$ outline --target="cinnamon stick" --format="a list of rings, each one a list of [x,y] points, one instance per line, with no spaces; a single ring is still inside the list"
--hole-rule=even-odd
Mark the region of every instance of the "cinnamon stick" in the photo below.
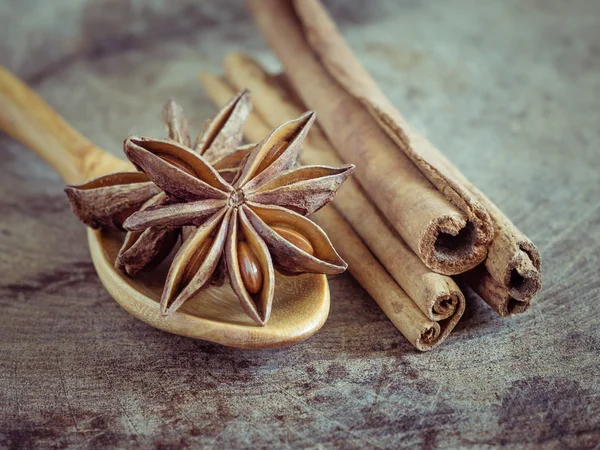
[[[293,0],[294,8],[301,24],[309,46],[330,75],[353,97],[363,105],[398,146],[419,168],[426,177],[442,191],[453,196],[458,194],[466,203],[475,199],[486,209],[492,220],[495,232],[485,263],[485,269],[496,282],[497,287],[506,290],[502,298],[520,300],[520,308],[508,308],[515,310],[524,310],[541,287],[541,260],[539,252],[535,246],[501,211],[431,144],[416,132],[385,96],[352,52],[319,0]],[[481,285],[491,286],[491,283],[478,283],[478,290],[482,291]],[[492,303],[497,304],[498,296],[494,295]],[[487,288],[483,292],[493,291]],[[478,270],[484,277],[485,273]]]
[[[312,218],[325,230],[339,253],[349,264],[348,270],[373,298],[396,327],[414,347],[422,351],[430,350],[444,341],[464,312],[465,303],[462,294],[451,315],[439,321],[428,318],[376,259],[362,240],[346,220],[331,205],[314,214]],[[236,92],[223,79],[203,73],[201,79],[209,96],[218,107],[224,106]],[[251,141],[259,141],[268,134],[270,127],[256,113],[252,113],[244,131],[246,138]],[[315,149],[308,149],[308,153],[314,153]]]
[[[511,295],[508,289],[498,283],[483,266],[479,266],[461,275],[461,276],[476,293],[498,314],[502,317],[507,317],[524,312],[531,306],[531,299],[518,299]]]
[[[459,274],[484,261],[493,235],[493,228],[487,211],[468,193],[445,181],[438,172],[423,173],[410,157],[397,149],[397,145],[360,102],[336,81],[317,58],[308,42],[291,3],[278,0],[249,0],[248,4],[257,24],[284,66],[289,80],[305,104],[317,110],[323,129],[344,160],[356,163],[355,175],[371,198],[411,248],[430,269],[443,274]]]
[[[334,206],[352,226],[383,266],[430,320],[443,320],[453,316],[465,301],[460,289],[450,277],[432,272],[412,251],[395,231],[390,228],[377,209],[354,180],[348,179],[338,192]],[[225,68],[228,81],[238,90],[246,88],[251,90],[253,104],[258,113],[270,127],[279,120],[297,117],[306,109],[297,104],[285,89],[253,59],[238,53],[232,53],[226,59]],[[304,151],[301,157],[303,164],[337,166],[343,163],[319,128],[313,128],[306,139]]]
[[[390,229],[361,189],[353,180],[349,180],[338,193],[334,206],[353,227],[384,267],[431,320],[441,320],[446,318],[438,313],[445,310],[448,318],[453,314],[458,302],[464,303],[464,296],[454,281],[449,277],[431,272],[407,246],[399,236]],[[291,91],[284,74],[271,75],[253,59],[240,53],[231,53],[226,59],[225,67],[228,80],[237,90],[248,88],[253,92],[253,103],[259,114],[273,127],[279,119],[289,120],[300,115],[306,108],[300,106],[299,101]],[[531,300],[514,297],[508,289],[497,283],[484,267],[479,266],[462,275],[468,283],[500,316],[505,317],[526,311],[531,304]],[[311,145],[304,150],[303,159],[304,164],[324,164],[336,166],[343,164],[321,131],[314,127],[305,141]],[[498,211],[496,207],[491,217],[498,217]]]
[[[427,318],[406,293],[389,275],[373,255],[348,223],[335,209],[329,206],[315,213],[312,217],[328,234],[333,244],[342,256],[348,263],[348,269],[353,276],[375,301],[394,325],[416,349],[423,351],[431,350],[443,342],[450,333],[464,312],[465,303],[461,302],[457,307],[453,315],[448,318],[438,321]]]

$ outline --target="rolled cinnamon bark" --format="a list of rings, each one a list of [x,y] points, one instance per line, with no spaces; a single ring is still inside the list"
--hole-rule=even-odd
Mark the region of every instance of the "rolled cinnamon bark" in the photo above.
[[[388,273],[384,267],[380,264],[348,222],[331,205],[314,214],[312,218],[325,230],[339,253],[349,264],[348,270],[373,298],[396,327],[416,349],[423,351],[432,349],[445,340],[463,314],[465,306],[464,298],[456,285],[456,302],[441,300],[436,308],[432,305],[417,305]],[[218,107],[225,105],[234,94],[235,90],[218,77],[202,74],[201,79],[209,96]],[[268,134],[270,127],[253,111],[248,121],[244,132],[247,139],[251,141],[259,141]],[[310,148],[305,148],[305,153],[315,154],[320,152]],[[431,274],[436,277],[447,278],[437,274]],[[438,318],[432,320],[426,314]],[[337,200],[342,192],[340,189]],[[420,274],[414,274],[417,279]],[[435,298],[435,294],[429,296]]]
[[[328,137],[345,161],[357,163],[355,174],[360,183],[404,240],[429,268],[442,274],[458,274],[472,268],[485,259],[493,231],[489,216],[485,210],[474,198],[447,181],[435,169],[424,175],[408,154],[398,151],[397,145],[378,124],[367,109],[335,80],[317,58],[308,43],[295,12],[289,2],[276,0],[249,0],[248,4],[257,24],[283,64],[289,80],[305,104],[317,110],[320,123]],[[421,137],[423,147],[428,144]]]
[[[461,275],[461,276],[476,293],[497,313],[502,317],[507,317],[524,312],[531,306],[531,299],[518,299],[511,295],[509,290],[498,283],[487,271],[484,266],[479,266]]]
[[[353,276],[370,295],[395,326],[416,349],[423,351],[430,350],[442,343],[454,327],[464,312],[465,302],[460,302],[451,317],[438,321],[434,321],[426,317],[401,287],[393,280],[342,216],[330,205],[315,213],[312,217],[327,233],[339,253],[348,263],[348,269]]]
[[[416,164],[424,175],[458,207],[462,201],[469,209],[476,199],[486,209],[492,220],[495,232],[485,263],[485,268],[498,285],[508,292],[501,298],[521,300],[521,307],[512,309],[522,311],[541,287],[541,260],[539,252],[533,243],[478,189],[432,145],[417,133],[385,96],[352,52],[319,0],[293,0],[295,10],[303,29],[308,44],[327,71],[349,93],[364,106],[404,153]],[[482,292],[497,292],[497,289],[478,289]],[[494,302],[498,302],[498,296],[493,294]],[[485,282],[486,287],[492,284]]]
[[[377,209],[354,180],[349,178],[338,192],[334,206],[344,216],[388,272],[407,293],[429,319],[438,321],[450,317],[464,300],[462,293],[457,285],[450,277],[432,272],[412,251],[395,231],[391,229]],[[225,68],[228,81],[238,90],[249,88],[252,93],[252,102],[259,115],[272,127],[277,125],[278,121],[299,116],[306,109],[297,104],[293,97],[274,76],[269,75],[257,62],[246,56],[238,53],[232,53],[226,59]],[[338,166],[343,163],[320,130],[316,128],[309,132],[301,159],[304,164]]]

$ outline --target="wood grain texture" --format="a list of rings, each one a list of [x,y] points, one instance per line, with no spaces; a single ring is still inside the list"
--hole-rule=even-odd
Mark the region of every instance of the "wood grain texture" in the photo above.
[[[322,327],[329,313],[330,298],[326,276],[314,274],[294,277],[279,277],[278,285],[271,294],[277,310],[269,327],[257,327],[240,308],[240,303],[229,284],[199,292],[179,310],[165,317],[161,312],[161,297],[169,269],[167,260],[156,271],[132,279],[114,266],[123,243],[123,236],[88,230],[88,239],[92,260],[101,281],[110,295],[131,315],[159,329],[180,335],[209,341],[233,347],[248,349],[282,347],[307,339]],[[0,66],[0,130],[24,145],[44,160],[68,183],[86,181],[102,175],[133,169],[129,161],[101,150],[76,131],[33,91],[11,73]],[[89,227],[98,227],[97,223],[85,221]]]
[[[303,447],[375,448],[422,447],[593,448],[600,440],[600,390],[599,385],[600,255],[600,130],[600,6],[595,0],[477,2],[458,0],[451,2],[328,2],[357,54],[403,112],[539,246],[544,262],[544,287],[529,312],[505,321],[471,294],[462,320],[443,346],[428,354],[416,353],[349,275],[330,278],[331,310],[327,324],[310,340],[287,349],[255,351],[236,350],[161,332],[128,315],[106,294],[91,264],[85,230],[70,213],[59,178],[43,162],[3,135],[0,142],[0,447],[166,448],[197,447]],[[237,1],[217,20],[213,2],[119,2],[117,15],[104,0],[58,1],[34,7],[0,3],[0,60],[26,79],[71,123],[97,144],[118,155],[123,138],[133,133],[164,136],[159,114],[166,98],[173,95],[186,109],[194,132],[213,110],[196,80],[199,71],[217,71],[226,52],[241,48],[272,64],[273,60]],[[124,27],[129,16],[137,26]]]

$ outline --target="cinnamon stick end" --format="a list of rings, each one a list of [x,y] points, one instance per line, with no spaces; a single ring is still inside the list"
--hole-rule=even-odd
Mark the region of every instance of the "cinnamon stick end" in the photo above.
[[[486,258],[489,244],[489,239],[479,233],[475,225],[470,221],[460,224],[455,217],[444,216],[430,225],[421,240],[419,247],[419,253],[424,263],[433,271],[445,275],[455,275],[466,272],[481,263]]]

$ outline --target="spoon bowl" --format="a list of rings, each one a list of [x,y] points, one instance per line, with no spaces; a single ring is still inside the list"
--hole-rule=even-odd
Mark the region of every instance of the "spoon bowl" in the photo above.
[[[310,337],[324,324],[329,312],[329,291],[326,275],[314,274],[288,277],[277,274],[272,314],[267,325],[263,327],[257,325],[243,312],[235,295],[227,282],[223,286],[206,288],[175,312],[164,318],[160,312],[159,302],[168,266],[163,264],[153,271],[132,279],[113,267],[123,238],[117,234],[89,229],[88,241],[94,266],[106,290],[126,311],[149,325],[174,334],[210,341],[237,348],[260,348],[279,347],[294,344]],[[7,70],[0,67],[0,130],[22,143],[41,157],[60,174],[67,184],[76,184],[108,173],[134,169],[131,164],[100,149],[71,127],[50,106]]]
[[[276,275],[276,288],[272,314],[266,327],[257,326],[242,310],[237,297],[227,282],[220,286],[214,286],[204,290],[187,302],[176,312],[164,317],[160,314],[159,303],[169,264],[161,264],[157,269],[134,278],[126,277],[113,265],[123,240],[115,234],[89,229],[88,240],[94,265],[104,286],[112,297],[130,314],[154,327],[176,334],[240,348],[263,348],[289,345],[312,336],[323,324],[329,312],[329,291],[325,275],[307,274],[295,277]]]

